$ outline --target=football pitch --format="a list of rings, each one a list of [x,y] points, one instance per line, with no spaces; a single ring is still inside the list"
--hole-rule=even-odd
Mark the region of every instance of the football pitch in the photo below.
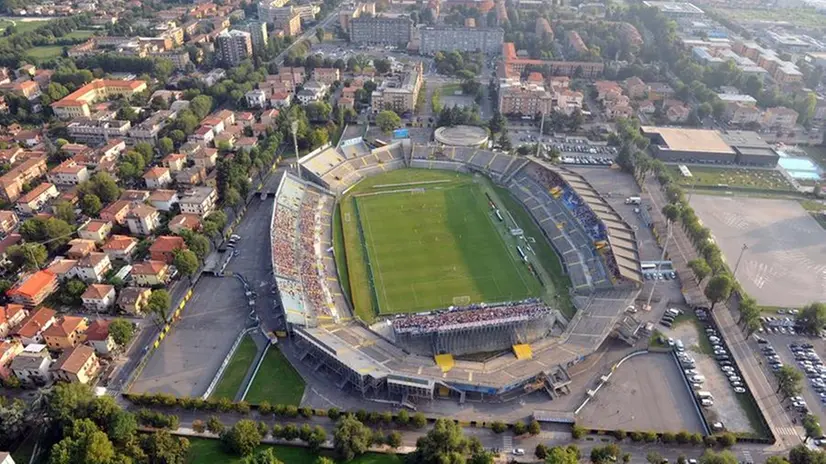
[[[358,314],[370,321],[368,315],[418,312],[480,302],[501,302],[541,295],[542,287],[519,257],[516,250],[517,240],[510,235],[506,225],[498,220],[489,206],[485,194],[490,188],[486,179],[442,171],[400,170],[368,179],[342,200],[342,222],[352,300]]]

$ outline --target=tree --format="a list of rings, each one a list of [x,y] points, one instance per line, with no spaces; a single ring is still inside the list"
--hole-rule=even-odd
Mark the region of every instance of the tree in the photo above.
[[[712,277],[705,289],[705,295],[712,303],[711,309],[713,309],[717,302],[727,300],[731,293],[733,284],[731,278],[728,274],[721,274]]]
[[[550,448],[547,452],[544,463],[549,464],[578,464],[579,460],[578,451],[576,447],[566,447],[556,446]]]
[[[669,222],[675,222],[680,216],[680,208],[676,205],[670,203],[663,207],[663,213],[666,217]]]
[[[475,452],[468,461],[467,460],[468,464],[495,464],[495,458],[493,453],[488,451]]]
[[[230,188],[226,190],[225,199],[226,204],[234,208],[241,204],[242,199],[240,193],[234,188]]]
[[[191,100],[188,108],[195,116],[199,120],[203,119],[211,111],[213,103],[212,99],[213,98],[205,95],[198,95]]]
[[[308,140],[309,143],[312,148],[316,148],[323,145],[327,143],[329,139],[329,134],[325,128],[316,128],[309,133]]]
[[[427,420],[422,412],[418,412],[413,415],[412,419],[412,423],[415,428],[420,429],[424,427],[427,423]]]
[[[407,425],[410,420],[410,418],[409,414],[406,409],[402,409],[396,416],[395,420],[398,425],[403,426]]]
[[[657,452],[653,451],[647,453],[646,458],[647,462],[650,464],[660,464],[664,463],[662,455]]]
[[[387,435],[386,440],[387,445],[394,449],[399,447],[402,443],[402,438],[401,433],[397,431],[393,431]]]
[[[688,267],[692,270],[697,280],[700,284],[707,276],[711,274],[711,269],[705,259],[701,258],[697,258],[688,262]]]
[[[174,143],[172,139],[168,137],[164,137],[158,140],[158,147],[162,155],[168,155],[174,151]]]
[[[116,455],[114,446],[107,435],[99,429],[97,425],[89,419],[79,419],[72,422],[66,430],[64,437],[53,447],[49,462],[51,464],[95,464],[112,462]]]
[[[222,440],[228,449],[234,453],[243,456],[247,456],[251,454],[260,443],[261,439],[261,435],[259,430],[255,421],[247,419],[241,419],[222,435]]]
[[[208,254],[210,250],[210,244],[208,239],[203,235],[187,230],[182,230],[181,235],[184,238],[187,248],[194,253],[199,261],[202,261]]]
[[[391,68],[391,64],[388,60],[384,59],[374,60],[374,66],[376,70],[379,74],[387,74]]]
[[[808,332],[812,334],[818,334],[826,325],[826,304],[816,302],[806,306],[796,315],[796,322]]]
[[[125,346],[131,340],[134,335],[134,327],[131,322],[121,318],[118,318],[111,321],[109,325],[109,332],[115,343],[121,346]]]
[[[806,438],[816,438],[822,436],[822,429],[817,418],[813,414],[808,414],[803,418],[802,423],[806,434]]]
[[[186,464],[188,455],[190,443],[188,439],[181,437],[174,436],[165,430],[159,430],[154,433],[143,435],[141,442],[141,447],[146,453],[148,458],[148,462],[168,464]]]
[[[507,430],[507,426],[501,421],[495,421],[491,424],[491,428],[493,432],[498,434],[503,433]]]
[[[738,459],[734,454],[729,451],[724,451],[717,453],[711,450],[706,450],[699,460],[699,464],[738,464]]]
[[[389,110],[382,110],[376,117],[376,124],[383,132],[387,133],[401,126],[401,120],[399,116],[393,111]]]
[[[44,245],[36,243],[28,243],[20,245],[13,245],[7,249],[8,256],[14,266],[18,268],[22,267],[27,270],[33,271],[42,267],[48,258],[48,253]]]
[[[776,393],[783,393],[784,398],[788,398],[799,395],[801,391],[801,381],[803,377],[801,372],[794,367],[787,365],[784,365],[774,373],[778,381],[778,388]]]
[[[84,196],[80,203],[81,208],[84,214],[88,216],[97,216],[97,215],[103,207],[100,198],[93,194],[89,194]]]
[[[175,252],[173,263],[180,273],[187,276],[192,276],[197,272],[199,265],[199,261],[197,256],[192,250],[179,250]]]
[[[528,426],[528,432],[532,435],[538,435],[541,431],[541,427],[538,421],[534,420],[532,420]]]
[[[621,451],[618,445],[614,444],[610,444],[604,446],[592,448],[590,459],[593,464],[604,464],[608,462],[615,462],[619,456]]]
[[[334,449],[337,455],[343,460],[351,460],[367,451],[372,442],[372,431],[353,416],[347,415],[339,421],[334,432]]]
[[[464,436],[462,429],[456,422],[446,419],[438,419],[428,433],[417,440],[415,452],[410,455],[410,462],[425,464],[436,464],[446,462],[459,462],[463,456],[479,453],[482,449],[477,440],[471,440]]]
[[[274,453],[273,448],[266,448],[261,450],[260,450],[250,456],[246,456],[242,459],[241,464],[284,464],[279,460],[277,459]]]
[[[107,432],[112,441],[118,444],[123,444],[133,438],[138,426],[137,421],[133,413],[119,409],[111,418],[108,423]]]
[[[168,322],[168,313],[171,306],[171,298],[167,291],[163,289],[153,290],[147,301],[146,308],[148,312],[155,314],[158,322],[162,324]]]
[[[56,217],[70,224],[76,223],[76,216],[75,211],[73,205],[67,201],[59,200],[54,204],[52,208]]]
[[[214,434],[220,434],[224,431],[225,427],[218,417],[213,415],[214,416],[210,416],[207,422],[206,427],[208,431]]]
[[[87,290],[87,285],[82,281],[78,279],[72,279],[67,281],[62,285],[59,293],[61,302],[67,305],[76,306],[82,304],[81,295]]]
[[[514,422],[513,429],[514,435],[518,435],[517,436],[525,434],[527,431],[527,427],[524,422],[519,421],[515,423]]]

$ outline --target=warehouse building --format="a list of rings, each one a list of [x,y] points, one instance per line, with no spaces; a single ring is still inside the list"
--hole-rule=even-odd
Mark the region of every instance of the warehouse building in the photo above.
[[[639,131],[650,140],[650,149],[653,157],[665,162],[720,164],[736,164],[766,167],[775,167],[780,156],[754,131],[731,131],[724,133],[714,130],[643,126]]]

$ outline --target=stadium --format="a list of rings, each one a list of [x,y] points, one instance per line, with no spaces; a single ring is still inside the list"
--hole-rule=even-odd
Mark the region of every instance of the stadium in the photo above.
[[[583,177],[575,173],[531,157],[516,157],[484,149],[413,143],[408,139],[374,145],[357,136],[317,150],[299,159],[301,177],[287,172],[277,189],[271,224],[272,260],[280,307],[305,361],[331,377],[339,387],[370,399],[391,400],[415,407],[416,398],[452,397],[460,401],[486,399],[508,400],[541,389],[553,397],[567,392],[568,368],[595,351],[611,333],[632,342],[640,326],[624,311],[639,294],[642,278],[634,232]]]

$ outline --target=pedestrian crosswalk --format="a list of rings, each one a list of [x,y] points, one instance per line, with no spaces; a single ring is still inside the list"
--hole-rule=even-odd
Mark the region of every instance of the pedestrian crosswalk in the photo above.
[[[511,450],[513,447],[513,437],[510,435],[503,435],[503,447],[502,445],[503,450]]]
[[[745,464],[753,464],[753,460],[751,454],[748,450],[744,450],[742,453],[743,459],[740,461]]]
[[[776,431],[778,435],[791,436],[798,436],[797,432],[794,427],[777,427]]]

